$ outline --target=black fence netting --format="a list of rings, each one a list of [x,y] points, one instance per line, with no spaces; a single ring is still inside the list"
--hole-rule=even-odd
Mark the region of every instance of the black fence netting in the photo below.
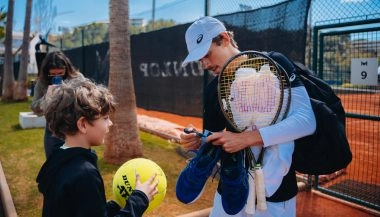
[[[276,5],[262,8],[250,11],[238,12],[231,14],[221,15],[216,17],[225,23],[228,29],[234,30],[235,38],[239,45],[240,50],[275,51],[281,52],[296,60],[303,62],[305,49],[307,17],[310,4],[310,1],[306,0],[294,0],[280,3]]]
[[[182,115],[201,116],[202,112],[203,78],[203,70],[197,62],[189,64],[185,67],[181,66],[183,59],[188,55],[184,38],[185,32],[190,23],[181,25],[156,31],[131,36],[131,45],[132,65],[137,105],[142,108],[168,112]],[[253,50],[266,51],[275,50],[283,53],[296,60],[303,61],[305,55],[306,25],[307,13],[309,5],[309,1],[301,0],[294,0],[285,2],[272,6],[254,10],[216,16],[215,17],[223,21],[228,29],[234,31],[240,50]]]
[[[131,35],[131,50],[132,66],[137,105],[142,108],[179,114],[181,115],[202,116],[202,101],[204,81],[204,73],[199,63],[195,62],[184,67],[180,66],[187,54],[187,50],[184,37],[185,33],[191,22],[149,32]],[[254,7],[227,14],[217,15],[213,12],[213,16],[224,22],[228,30],[233,31],[240,50],[277,51],[281,52],[293,59],[303,62],[305,55],[306,31],[308,12],[311,0],[290,0],[281,2],[271,6]],[[88,45],[64,51],[78,69],[88,78],[107,85],[109,72],[109,48],[108,41],[100,44]],[[218,5],[213,3],[210,9],[216,9]],[[227,2],[217,3],[222,6]]]
[[[200,115],[202,106],[202,89],[203,71],[196,62],[189,64],[185,67],[181,66],[183,60],[187,53],[186,46],[184,39],[184,34],[189,24],[185,24],[174,27],[137,35],[131,36],[131,50],[132,66],[137,106],[148,109],[162,111],[184,115]]]
[[[109,43],[101,43],[101,44],[86,46],[64,51],[64,52],[70,59],[74,66],[80,70],[84,75],[86,77],[99,83],[107,85],[108,84],[109,64]]]

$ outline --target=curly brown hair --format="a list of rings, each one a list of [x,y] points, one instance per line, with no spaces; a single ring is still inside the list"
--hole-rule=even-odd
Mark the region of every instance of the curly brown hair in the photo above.
[[[54,135],[60,138],[65,138],[65,135],[74,135],[78,132],[77,122],[82,116],[91,123],[93,121],[103,116],[114,112],[116,103],[113,96],[105,86],[98,85],[87,79],[74,79],[64,83],[54,89],[51,99],[46,99],[44,113],[47,122],[50,129]]]

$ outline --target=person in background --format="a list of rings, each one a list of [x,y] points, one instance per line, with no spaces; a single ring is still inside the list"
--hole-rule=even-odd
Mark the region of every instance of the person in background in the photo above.
[[[136,173],[136,185],[127,200],[126,206],[122,208],[114,201],[106,201],[104,186],[97,164],[97,155],[90,147],[102,145],[112,123],[109,117],[110,113],[114,112],[116,103],[111,93],[105,87],[86,80],[72,80],[65,82],[53,90],[52,96],[43,103],[44,113],[48,124],[54,135],[64,140],[64,144],[49,157],[43,165],[37,177],[38,189],[44,195],[42,217],[77,217],[81,216],[102,217],[116,216],[121,217],[141,217],[148,207],[149,203],[158,192],[156,174],[154,174],[144,183],[140,183],[140,176]]]
[[[64,81],[68,81],[74,79],[83,79],[84,77],[72,64],[70,60],[63,52],[59,51],[55,51],[47,54],[42,63],[39,71],[37,80],[34,88],[32,101],[30,107],[33,112],[38,116],[42,116],[44,112],[42,108],[41,103],[46,97],[50,97],[51,92],[55,85],[51,82],[54,80],[58,81],[62,79]],[[44,147],[46,158],[50,156],[52,152],[60,147],[65,142],[58,138],[52,136],[50,129],[46,125],[44,135]]]

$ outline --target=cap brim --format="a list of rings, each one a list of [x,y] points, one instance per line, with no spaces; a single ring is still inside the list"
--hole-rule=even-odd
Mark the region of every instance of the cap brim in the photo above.
[[[212,41],[213,40],[209,40],[204,42],[195,49],[191,51],[185,59],[182,64],[182,67],[184,67],[190,62],[198,61],[199,60],[204,57],[207,53],[211,45]]]

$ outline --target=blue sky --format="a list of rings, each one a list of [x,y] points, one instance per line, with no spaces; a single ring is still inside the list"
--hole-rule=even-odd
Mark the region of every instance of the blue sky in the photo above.
[[[108,20],[109,8],[109,0],[53,0],[53,4],[56,6],[58,15],[53,22],[57,31],[58,26],[67,27],[74,27],[91,23],[97,21],[103,21]],[[329,0],[321,1],[313,1],[313,7],[317,12],[324,4],[331,5],[327,8],[325,7],[322,9],[327,11],[324,14],[312,12],[313,20],[325,20],[334,19],[340,15],[347,16],[347,14],[356,14],[360,15],[365,14],[378,14],[380,11],[380,0]],[[169,19],[173,19],[178,23],[183,23],[190,22],[204,15],[204,4],[205,0],[155,0],[156,4],[156,19],[162,18]],[[220,14],[227,11],[236,10],[237,5],[241,3],[245,5],[258,5],[259,3],[278,2],[282,0],[240,0],[236,1],[224,0],[210,0],[211,4],[211,15]],[[130,14],[130,18],[145,18],[147,21],[151,19],[152,0],[129,0]],[[26,0],[15,0],[14,25],[14,31],[23,31],[25,9],[26,5]],[[3,6],[7,7],[8,0],[0,0],[0,7]],[[183,8],[186,8],[186,14],[178,10]],[[34,31],[32,19],[32,31]],[[32,0],[35,2],[40,0]]]
[[[82,25],[90,23],[96,21],[101,21],[108,20],[109,8],[109,0],[53,0],[53,4],[57,7],[57,11],[58,15],[54,21],[56,26],[73,27]],[[14,31],[22,31],[23,29],[26,5],[26,0],[15,0],[14,21]],[[138,14],[152,9],[152,0],[129,0],[130,11],[130,15],[132,18],[134,14]],[[177,0],[156,0],[156,8],[166,4],[173,2]],[[0,7],[4,5],[7,9],[8,0],[0,0]]]

